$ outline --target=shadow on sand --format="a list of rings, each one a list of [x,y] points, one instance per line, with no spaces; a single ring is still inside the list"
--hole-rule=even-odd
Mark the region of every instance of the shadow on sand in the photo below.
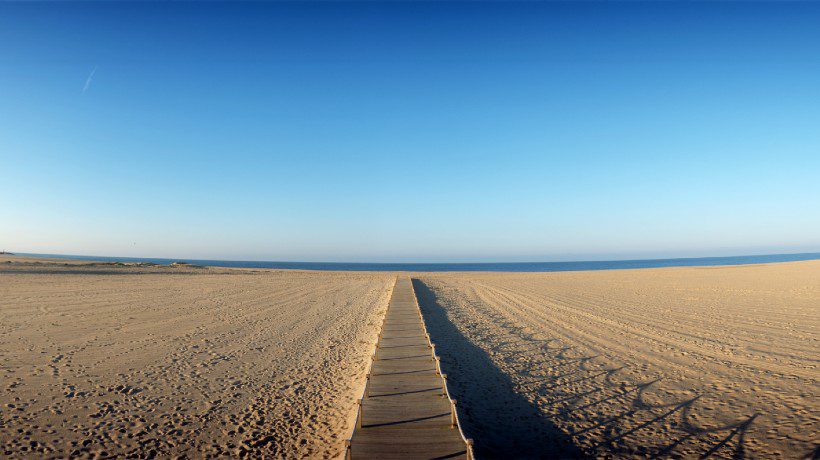
[[[445,309],[439,305],[435,294],[421,281],[413,279],[413,283],[431,338],[441,352],[441,364],[444,372],[448,374],[448,384],[452,395],[458,402],[463,426],[466,436],[474,439],[476,455],[481,458],[585,458],[590,457],[574,444],[571,437],[559,429],[534,405],[513,390],[513,386],[508,376],[496,367],[486,352],[466,339],[447,317]]]
[[[477,455],[487,458],[555,458],[632,457],[667,458],[673,456],[704,458],[718,457],[739,460],[747,458],[746,435],[759,413],[723,426],[702,427],[692,416],[693,405],[704,395],[695,392],[681,400],[650,404],[645,395],[658,383],[658,379],[628,384],[616,377],[624,367],[612,367],[592,356],[579,355],[573,347],[561,345],[556,339],[541,338],[503,317],[488,313],[493,320],[496,345],[489,353],[466,338],[451,321],[432,290],[415,278],[413,283],[432,341],[440,347],[443,371],[449,374],[448,380],[453,397],[459,401],[466,435],[475,439]],[[662,424],[671,425],[674,433],[665,443],[649,445],[636,444],[627,440],[637,433],[656,430]],[[493,361],[506,363],[520,377],[515,383]],[[555,423],[558,419],[580,428],[573,432],[562,431]],[[532,396],[532,402],[520,394],[521,390]]]

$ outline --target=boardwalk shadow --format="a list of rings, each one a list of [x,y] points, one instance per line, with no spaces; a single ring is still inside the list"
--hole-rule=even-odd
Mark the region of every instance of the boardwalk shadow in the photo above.
[[[474,439],[476,455],[482,458],[588,458],[587,454],[574,444],[571,437],[556,427],[536,406],[514,391],[511,379],[496,366],[486,352],[466,339],[447,317],[446,311],[438,302],[435,293],[419,280],[413,279],[413,283],[432,341],[436,344],[440,354],[443,371],[448,374],[448,385],[454,399],[458,400],[465,435]]]
[[[466,413],[464,428],[476,439],[477,451],[485,457],[521,458],[633,457],[666,458],[678,456],[697,458],[730,458],[741,460],[748,457],[747,434],[758,417],[757,413],[720,426],[702,424],[696,413],[710,394],[692,389],[673,396],[659,391],[664,377],[635,372],[627,367],[614,365],[603,356],[589,354],[555,337],[549,337],[489,308],[481,312],[482,321],[472,322],[469,315],[453,317],[470,338],[466,338],[451,320],[450,315],[460,313],[446,311],[435,292],[420,281],[412,280],[433,341],[440,345],[442,365],[451,376],[451,391]],[[480,347],[489,339],[493,347]]]

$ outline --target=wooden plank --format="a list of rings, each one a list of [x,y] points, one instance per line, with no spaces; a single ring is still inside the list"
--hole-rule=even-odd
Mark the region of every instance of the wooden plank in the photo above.
[[[366,458],[390,459],[407,458],[468,458],[468,448],[455,423],[454,406],[448,398],[443,378],[439,373],[433,353],[410,280],[401,277],[396,282],[382,328],[368,379],[365,395],[360,404],[359,418],[347,452],[348,456],[355,459]]]

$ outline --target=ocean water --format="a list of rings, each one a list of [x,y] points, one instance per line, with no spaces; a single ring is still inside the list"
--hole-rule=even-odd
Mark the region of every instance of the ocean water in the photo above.
[[[261,268],[315,270],[366,271],[405,271],[428,272],[463,271],[532,272],[577,271],[690,266],[708,266],[735,265],[812,260],[820,259],[820,253],[803,253],[797,254],[748,255],[742,256],[689,258],[633,260],[599,261],[541,262],[469,263],[367,263],[243,261],[115,257],[43,254],[19,254],[31,256],[117,262],[149,262],[166,265],[178,261],[199,265],[241,268]]]

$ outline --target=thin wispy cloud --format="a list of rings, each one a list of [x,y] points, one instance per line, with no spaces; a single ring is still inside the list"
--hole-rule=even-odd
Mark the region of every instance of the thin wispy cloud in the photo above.
[[[94,76],[97,70],[98,66],[95,66],[87,78],[83,88],[82,91],[83,94],[88,90],[92,82]]]

